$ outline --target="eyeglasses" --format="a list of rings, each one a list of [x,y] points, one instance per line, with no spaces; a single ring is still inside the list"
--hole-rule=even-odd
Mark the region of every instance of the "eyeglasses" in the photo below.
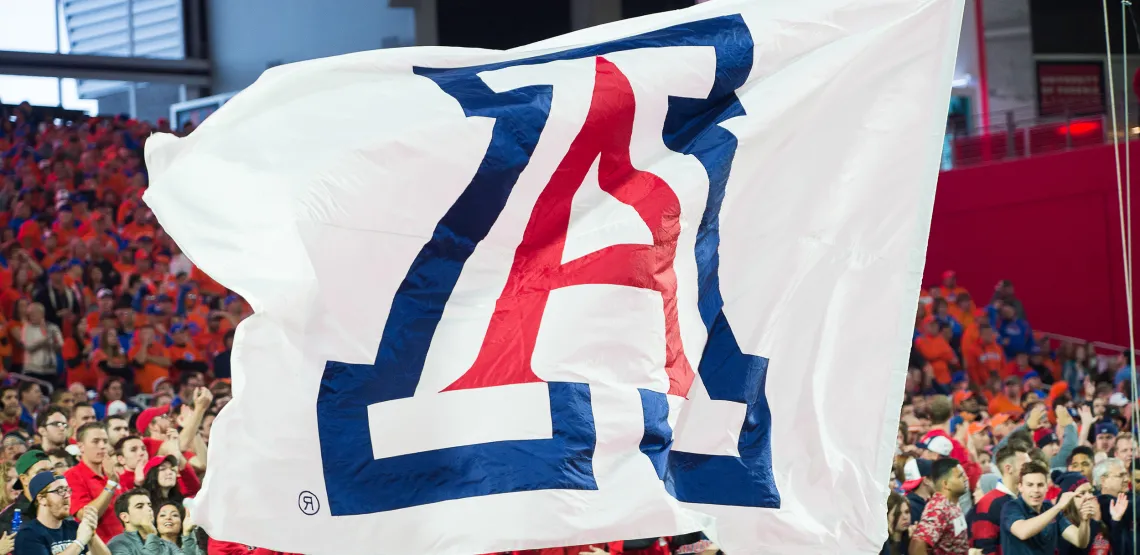
[[[47,491],[46,493],[58,495],[62,497],[70,497],[72,493],[72,489],[66,486],[62,486],[52,490]]]
[[[61,421],[57,421],[55,422],[49,422],[45,424],[46,427],[50,427],[65,428],[68,426],[67,422]]]

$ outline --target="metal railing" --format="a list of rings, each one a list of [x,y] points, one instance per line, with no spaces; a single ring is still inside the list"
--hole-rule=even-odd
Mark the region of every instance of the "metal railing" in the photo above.
[[[979,126],[966,132],[964,124],[957,124],[952,117],[948,122],[942,169],[946,170],[1016,159],[1111,143],[1111,121],[1102,113],[1088,115],[1089,110],[1073,110],[1057,116],[1045,117],[1037,116],[1025,108],[996,114],[988,128]],[[1130,138],[1132,134],[1126,125],[1121,138]]]
[[[1059,342],[1068,342],[1077,345],[1091,345],[1098,351],[1098,355],[1102,351],[1108,351],[1114,354],[1121,354],[1127,352],[1127,348],[1122,346],[1103,342],[1091,342],[1084,339],[1047,332],[1042,332],[1041,336],[1046,339]]]
[[[26,375],[14,372],[9,372],[6,378],[18,381],[30,382],[38,384],[44,391],[45,396],[50,397],[54,391],[54,386],[49,382]]]

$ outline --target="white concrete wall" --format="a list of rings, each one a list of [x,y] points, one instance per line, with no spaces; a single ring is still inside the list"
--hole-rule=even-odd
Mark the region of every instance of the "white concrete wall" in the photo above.
[[[1030,30],[1029,0],[983,0],[987,66],[987,83],[992,123],[1004,121],[1005,112],[1012,110],[1017,120],[1036,116],[1036,99],[1035,68]]]

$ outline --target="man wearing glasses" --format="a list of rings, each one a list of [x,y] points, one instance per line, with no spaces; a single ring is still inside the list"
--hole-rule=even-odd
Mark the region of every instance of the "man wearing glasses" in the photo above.
[[[37,428],[41,438],[41,443],[38,448],[46,453],[61,448],[66,448],[68,444],[68,413],[65,408],[53,405],[40,414]]]
[[[90,507],[83,511],[81,523],[69,518],[71,490],[65,480],[46,470],[36,475],[30,480],[28,491],[33,500],[32,511],[36,518],[25,520],[16,537],[15,548],[20,555],[80,555],[89,553],[93,555],[111,555],[105,543],[94,533],[98,517],[95,509]]]
[[[1090,546],[1103,548],[1105,543],[1109,544],[1112,553],[1132,553],[1132,525],[1131,506],[1134,501],[1134,494],[1129,492],[1129,470],[1124,459],[1108,458],[1097,464],[1093,469],[1093,480],[1098,492],[1098,500],[1100,504],[1103,524],[1102,533],[1090,541]]]

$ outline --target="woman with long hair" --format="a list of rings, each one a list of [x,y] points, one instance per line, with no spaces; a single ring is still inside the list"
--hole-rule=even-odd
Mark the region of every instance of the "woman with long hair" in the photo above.
[[[910,539],[910,508],[906,498],[895,492],[890,492],[887,503],[888,538],[879,555],[907,555]]]
[[[15,485],[18,479],[18,474],[15,467],[15,461],[6,461],[0,465],[0,473],[4,478],[4,486],[0,493],[0,507],[8,507],[18,498],[19,492],[15,491]]]
[[[178,461],[172,454],[164,457],[160,456],[151,458],[144,467],[143,471],[145,476],[142,486],[150,495],[153,506],[158,506],[163,503],[171,501],[181,504],[185,498],[178,485]]]
[[[162,540],[164,549],[161,555],[199,555],[203,553],[198,544],[195,526],[181,503],[168,500],[153,504],[157,509],[155,514],[157,532]]]

